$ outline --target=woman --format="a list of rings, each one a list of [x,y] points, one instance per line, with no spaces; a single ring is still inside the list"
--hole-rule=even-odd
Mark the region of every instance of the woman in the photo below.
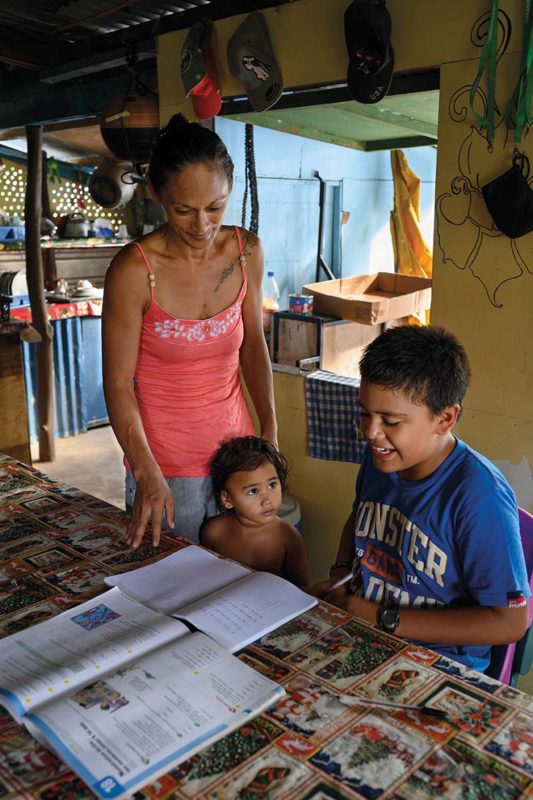
[[[104,388],[111,425],[124,452],[126,468],[126,508],[132,512],[127,531],[127,545],[137,548],[151,519],[153,546],[159,543],[162,524],[177,534],[198,542],[198,530],[205,517],[217,513],[209,476],[209,460],[223,439],[255,433],[240,379],[239,366],[257,414],[262,436],[276,442],[276,432],[271,367],[262,328],[261,289],[264,257],[259,239],[245,230],[221,225],[233,182],[233,164],[221,139],[211,131],[176,114],[156,138],[148,170],[148,188],[153,199],[162,205],[168,219],[165,225],[122,249],[113,261],[106,275],[103,316],[103,356]]]

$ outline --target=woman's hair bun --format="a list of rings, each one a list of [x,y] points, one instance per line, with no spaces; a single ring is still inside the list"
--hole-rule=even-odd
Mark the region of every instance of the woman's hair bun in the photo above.
[[[164,135],[175,132],[178,128],[182,128],[190,123],[183,113],[175,113],[168,122],[165,127],[160,130],[160,135]]]
[[[164,128],[160,131],[153,144],[149,163],[148,176],[154,188],[158,191],[165,184],[168,172],[175,172],[188,165],[199,164],[216,164],[223,169],[229,185],[231,188],[233,177],[233,163],[222,140],[215,132],[194,122],[190,123],[183,114],[177,113],[172,116]]]

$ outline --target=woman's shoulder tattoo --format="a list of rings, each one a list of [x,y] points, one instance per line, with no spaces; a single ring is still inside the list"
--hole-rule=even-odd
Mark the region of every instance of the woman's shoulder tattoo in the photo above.
[[[259,243],[259,239],[256,235],[245,229],[241,229],[241,237],[243,252],[245,256],[250,256]],[[221,275],[214,289],[216,293],[223,283],[232,273],[238,260],[238,255],[230,261],[230,262],[227,266],[223,268]],[[237,235],[234,228],[232,238],[237,244]]]

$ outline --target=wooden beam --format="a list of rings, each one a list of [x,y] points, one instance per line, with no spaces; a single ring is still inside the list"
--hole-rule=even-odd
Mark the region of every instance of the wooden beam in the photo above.
[[[125,66],[128,62],[130,49],[122,47],[65,63],[39,74],[39,80],[45,83],[54,84],[113,69]],[[137,44],[135,49],[136,64],[147,59],[155,59],[156,53],[156,45],[154,39]]]
[[[28,159],[25,204],[25,236],[26,274],[33,326],[41,336],[41,341],[37,347],[37,389],[39,412],[39,460],[44,461],[54,461],[55,455],[53,400],[53,356],[52,341],[53,331],[47,317],[42,259],[40,243],[40,231],[42,204],[43,157],[42,150],[42,126],[27,126],[26,131],[28,148]]]

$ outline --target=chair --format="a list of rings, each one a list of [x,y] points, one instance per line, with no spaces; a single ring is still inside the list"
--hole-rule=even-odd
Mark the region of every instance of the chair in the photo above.
[[[492,647],[490,664],[486,671],[487,675],[512,686],[516,686],[520,675],[526,675],[533,663],[533,598],[530,598],[529,604],[528,625],[527,631],[519,641],[505,645],[496,645]],[[529,580],[529,584],[533,593],[533,516],[519,507],[518,512],[521,538]]]

